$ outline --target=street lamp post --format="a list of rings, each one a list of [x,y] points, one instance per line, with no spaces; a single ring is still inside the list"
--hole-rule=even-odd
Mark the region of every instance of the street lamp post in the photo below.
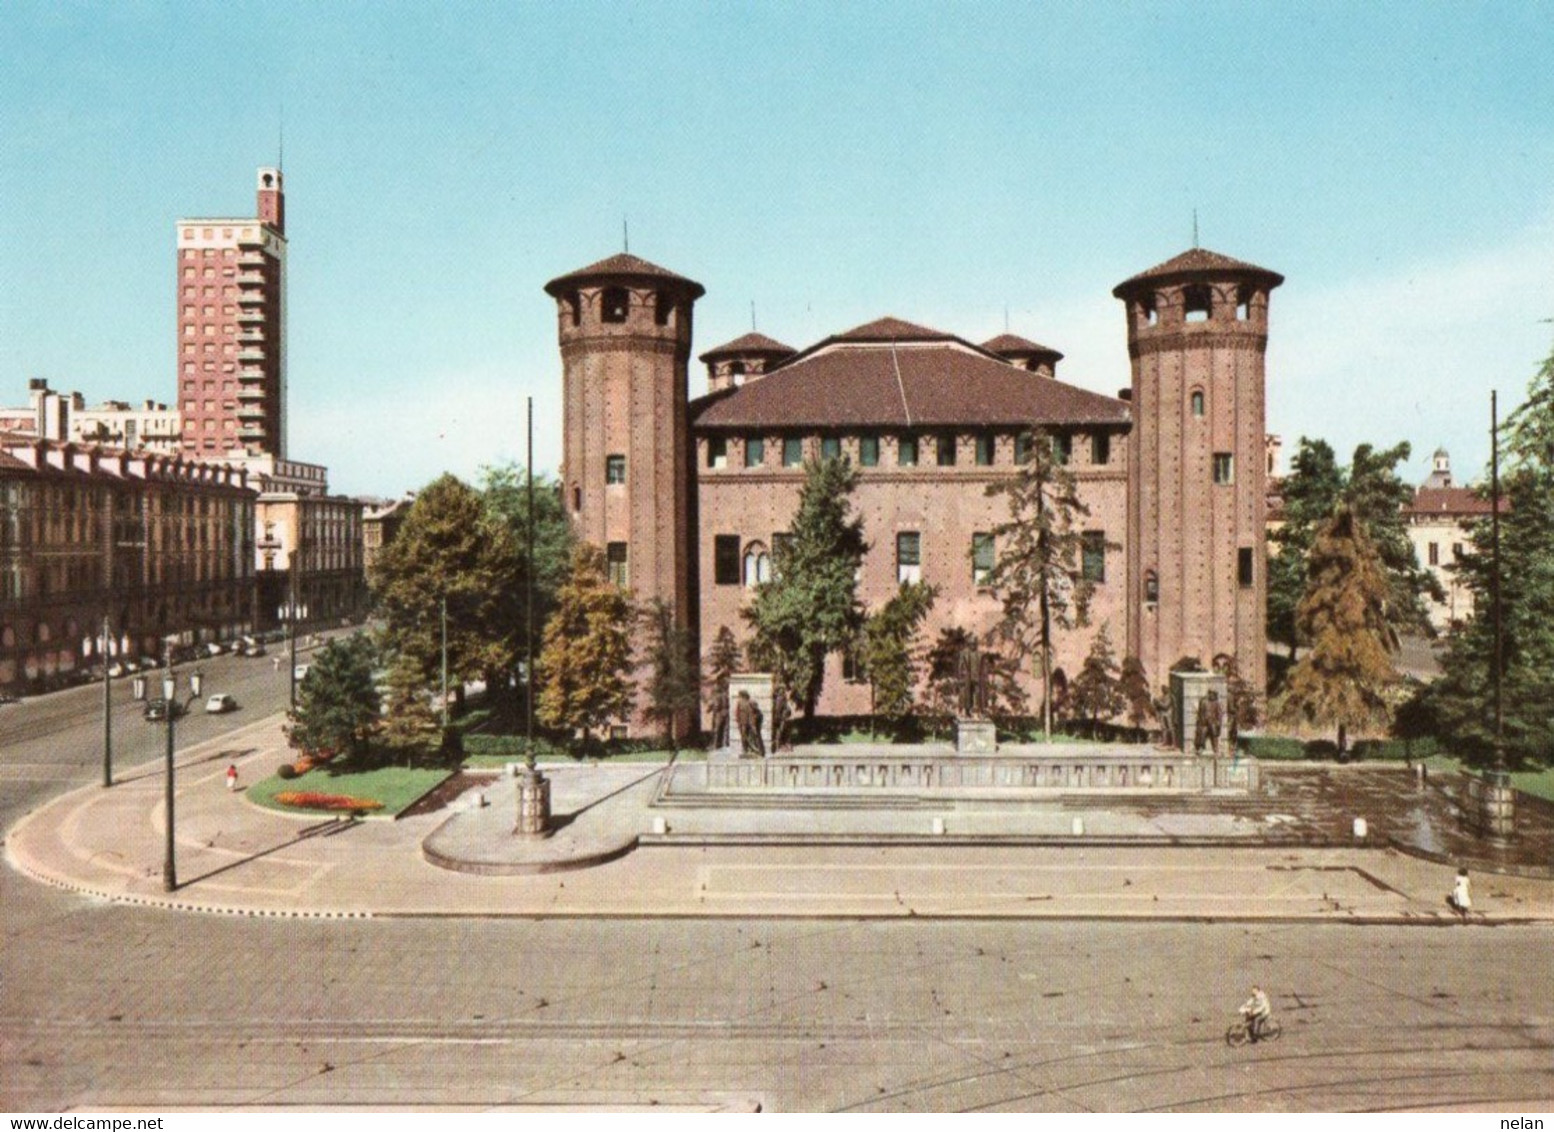
[[[167,650],[167,666],[162,677],[162,688],[166,719],[165,800],[165,830],[163,876],[163,891],[172,892],[177,889],[175,850],[175,721],[179,710],[177,678],[170,645]],[[203,688],[203,672],[197,670],[188,677],[192,702],[198,699]]]
[[[112,774],[111,675],[110,653],[112,644],[110,620],[105,613],[102,625],[101,646],[98,656],[103,667],[103,787],[111,787],[113,783]]]
[[[296,684],[297,654],[296,631],[297,624],[307,619],[307,608],[305,604],[299,606],[294,597],[277,608],[277,618],[287,625],[288,635],[289,669],[289,708],[294,713],[296,706]]]

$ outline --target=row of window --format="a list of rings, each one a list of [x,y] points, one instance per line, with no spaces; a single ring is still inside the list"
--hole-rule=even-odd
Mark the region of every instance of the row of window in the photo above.
[[[759,540],[744,544],[738,535],[714,535],[714,583],[718,585],[741,585],[752,588],[771,579],[774,559],[779,563],[789,534],[773,533],[770,552]],[[901,531],[896,534],[896,572],[898,582],[915,584],[922,582],[923,536],[919,531]],[[1106,581],[1106,540],[1104,531],[1084,531],[1082,537],[1081,574],[1086,580],[1099,584]],[[971,577],[974,585],[984,586],[990,581],[996,561],[996,541],[993,533],[979,532],[972,535],[970,549]]]
[[[911,467],[930,461],[938,467],[954,467],[960,460],[960,436],[947,432],[923,436],[904,434],[894,436],[896,466]],[[845,455],[863,467],[879,466],[882,458],[882,437],[878,434],[865,434],[855,437],[821,436],[818,451],[820,459],[836,459]],[[980,432],[972,435],[971,456],[974,466],[992,466],[995,462],[998,433]],[[776,439],[782,467],[801,467],[806,457],[806,437],[787,436]],[[1111,433],[1102,431],[1089,434],[1089,453],[1092,466],[1111,463]],[[743,437],[743,466],[753,468],[766,464],[766,437]],[[707,467],[714,469],[727,468],[729,461],[729,438],[709,437],[707,443]],[[1064,433],[1052,435],[1053,452],[1061,463],[1071,463],[1075,452],[1075,436]],[[1005,434],[1012,437],[1014,462],[1021,465],[1030,459],[1031,433]]]

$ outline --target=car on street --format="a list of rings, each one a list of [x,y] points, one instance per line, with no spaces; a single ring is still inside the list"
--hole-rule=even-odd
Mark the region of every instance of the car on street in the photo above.
[[[184,708],[177,700],[169,701],[160,698],[147,701],[142,716],[148,721],[165,721],[168,717],[170,708],[174,719],[184,714]]]
[[[205,710],[207,714],[222,714],[236,710],[238,705],[234,697],[229,694],[221,693],[212,695],[207,700]]]
[[[310,664],[298,664],[294,670],[294,677],[296,681],[301,682],[306,678],[310,669]]]
[[[246,644],[243,649],[243,655],[249,657],[262,657],[266,655],[266,649],[263,643],[258,641],[251,641]]]

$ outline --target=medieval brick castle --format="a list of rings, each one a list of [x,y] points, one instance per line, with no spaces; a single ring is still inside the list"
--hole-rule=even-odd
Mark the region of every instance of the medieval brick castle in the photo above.
[[[990,533],[1008,517],[1006,498],[986,496],[986,485],[1015,471],[1028,430],[1038,424],[1057,435],[1088,511],[1082,569],[1096,584],[1089,627],[1062,636],[1054,681],[1077,672],[1097,630],[1106,625],[1121,654],[1139,656],[1154,686],[1178,657],[1233,655],[1254,689],[1265,678],[1265,356],[1270,292],[1283,281],[1280,274],[1196,247],[1119,284],[1112,293],[1124,303],[1132,382],[1115,400],[1057,379],[1059,352],[1008,333],[981,344],[894,318],[883,318],[797,350],[755,332],[704,353],[709,392],[693,400],[687,393],[693,307],[704,287],[630,254],[620,254],[550,281],[545,290],[557,300],[564,389],[563,491],[579,536],[604,549],[612,577],[643,599],[663,598],[706,647],[722,625],[748,638],[740,609],[772,569],[773,557],[795,512],[806,459],[845,455],[860,472],[856,506],[869,544],[858,587],[864,606],[877,609],[905,581],[934,582],[941,590],[924,635],[930,641],[947,625],[982,633],[998,619],[999,604],[984,583],[998,551]],[[842,655],[830,659],[819,712],[858,715],[869,711],[869,692]],[[1037,677],[1027,675],[1033,703],[1042,696]]]

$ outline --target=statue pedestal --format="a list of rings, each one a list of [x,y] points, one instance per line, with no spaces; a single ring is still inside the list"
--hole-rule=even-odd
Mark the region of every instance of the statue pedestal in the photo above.
[[[1475,804],[1480,835],[1493,844],[1506,845],[1513,840],[1515,832],[1515,792],[1507,772],[1487,769],[1481,776],[1469,777],[1468,782],[1470,796]]]
[[[996,727],[992,720],[978,719],[956,719],[956,754],[994,754],[997,750]]]
[[[517,782],[517,823],[514,830],[515,836],[537,839],[547,837],[551,834],[550,823],[550,782],[538,771],[520,767],[515,774]]]

